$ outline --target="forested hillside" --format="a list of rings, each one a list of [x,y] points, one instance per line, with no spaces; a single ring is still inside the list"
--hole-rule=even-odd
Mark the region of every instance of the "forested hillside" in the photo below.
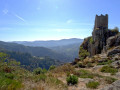
[[[59,54],[59,53],[47,48],[41,47],[34,47],[26,46],[14,43],[12,43],[4,42],[0,41],[0,48],[7,49],[5,50],[12,51],[26,53],[28,53],[32,55],[32,56],[45,57],[47,56],[54,59],[64,62],[68,62],[72,59],[71,58],[63,54]]]
[[[67,39],[55,40],[41,41],[13,41],[16,43],[21,44],[26,46],[30,46],[37,47],[35,46],[40,47],[45,47],[49,48],[53,47],[62,46],[74,44],[79,43],[80,44],[83,40],[84,39],[72,38],[71,39]]]
[[[0,52],[7,53],[5,54],[9,55],[9,58],[12,59],[16,60],[16,61],[21,63],[21,66],[29,70],[32,70],[39,67],[47,69],[50,69],[48,68],[52,65],[56,65],[57,66],[61,64],[62,64],[62,63],[56,60],[52,59],[49,57],[39,57],[33,56],[28,53],[24,53],[18,52],[9,51],[1,49]]]

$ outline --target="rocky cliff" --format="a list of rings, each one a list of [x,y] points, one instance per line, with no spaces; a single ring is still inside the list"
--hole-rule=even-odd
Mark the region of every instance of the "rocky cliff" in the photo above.
[[[97,54],[99,54],[103,52],[106,52],[107,49],[115,45],[120,45],[120,35],[118,35],[119,31],[118,28],[112,29],[113,30],[109,29],[108,28],[107,22],[106,24],[104,23],[109,21],[102,20],[104,19],[102,18],[107,16],[103,16],[103,15],[99,17],[99,22],[100,21],[99,23],[97,19],[98,19],[97,17],[95,21],[95,26],[93,27],[95,27],[92,33],[92,36],[84,39],[84,41],[80,47],[83,47],[83,49],[88,51],[90,54],[89,56],[93,56]],[[98,17],[97,14],[96,16]],[[102,24],[97,24],[100,23]]]

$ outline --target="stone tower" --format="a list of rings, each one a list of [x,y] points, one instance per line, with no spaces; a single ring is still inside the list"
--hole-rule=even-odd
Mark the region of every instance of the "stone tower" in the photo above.
[[[96,15],[95,19],[95,23],[94,30],[104,28],[104,29],[108,29],[108,14],[105,15],[105,16],[101,14],[101,16]]]
[[[95,20],[94,30],[93,30],[92,34],[92,38],[94,43],[89,46],[91,47],[89,51],[90,52],[92,53],[90,53],[92,57],[94,55],[102,52],[104,46],[106,46],[106,41],[108,37],[108,15],[106,14],[105,16],[101,14],[101,16],[96,15]]]

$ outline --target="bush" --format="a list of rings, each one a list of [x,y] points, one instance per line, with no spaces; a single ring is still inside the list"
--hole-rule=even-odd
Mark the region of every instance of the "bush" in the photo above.
[[[100,85],[99,82],[96,82],[92,81],[86,84],[87,88],[90,88],[95,89]]]
[[[18,80],[16,80],[18,81],[14,80],[14,75],[9,73],[0,72],[0,90],[17,90],[17,89],[22,87],[22,83]]]
[[[87,67],[90,68],[88,67],[93,67],[93,64],[91,63],[87,63]]]
[[[110,60],[105,61],[100,63],[97,64],[99,65],[103,65],[110,64],[114,61]]]
[[[50,70],[52,70],[56,68],[54,65],[51,65],[49,69]]]
[[[70,72],[68,72],[66,73],[67,77],[70,76]]]
[[[7,73],[6,72],[5,77],[10,79],[14,79],[15,76],[11,73]]]
[[[114,74],[119,71],[115,68],[111,66],[103,66],[100,71],[105,73],[109,73]]]
[[[37,75],[40,74],[44,74],[48,71],[45,69],[37,68],[33,70],[33,73]]]
[[[85,68],[85,64],[84,66],[83,63],[76,63],[78,64],[74,67],[79,68]]]
[[[94,76],[92,73],[87,70],[85,70],[81,69],[80,71],[79,69],[79,77],[82,78],[93,78]]]
[[[95,43],[94,42],[92,37],[90,37],[90,42],[89,40],[90,44],[91,44]]]
[[[33,70],[34,74],[36,74],[37,75],[42,73],[42,69],[41,68],[37,68]]]
[[[71,75],[67,77],[66,80],[68,85],[71,84],[73,85],[78,83],[78,77],[74,75]]]
[[[120,33],[119,32],[119,28],[117,27],[113,28],[115,29],[111,29],[112,32],[116,34]]]
[[[42,71],[43,74],[47,73],[47,70],[44,68]]]
[[[42,74],[40,74],[39,77],[40,80],[45,81],[45,79],[48,77],[46,75]]]
[[[86,50],[82,48],[84,47],[80,47],[79,56],[80,60],[82,60],[86,58],[88,55],[89,57],[89,52]]]
[[[111,84],[117,80],[117,79],[110,77],[105,77],[105,80],[107,84]]]

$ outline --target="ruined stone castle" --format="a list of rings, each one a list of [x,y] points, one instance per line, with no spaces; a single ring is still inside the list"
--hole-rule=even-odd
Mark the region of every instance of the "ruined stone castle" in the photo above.
[[[101,14],[100,16],[96,15],[95,19],[95,23],[94,28],[92,34],[92,36],[84,39],[84,41],[81,46],[82,48],[83,46],[83,49],[87,50],[90,54],[90,56],[93,56],[97,54],[100,54],[106,46],[107,44],[107,39],[112,36],[114,36],[117,34],[108,29],[108,15],[106,14],[107,15],[103,15]]]
[[[105,28],[103,29],[108,29],[108,14],[105,15],[105,16],[101,14],[101,16],[96,15],[95,20],[95,24],[94,29]]]

